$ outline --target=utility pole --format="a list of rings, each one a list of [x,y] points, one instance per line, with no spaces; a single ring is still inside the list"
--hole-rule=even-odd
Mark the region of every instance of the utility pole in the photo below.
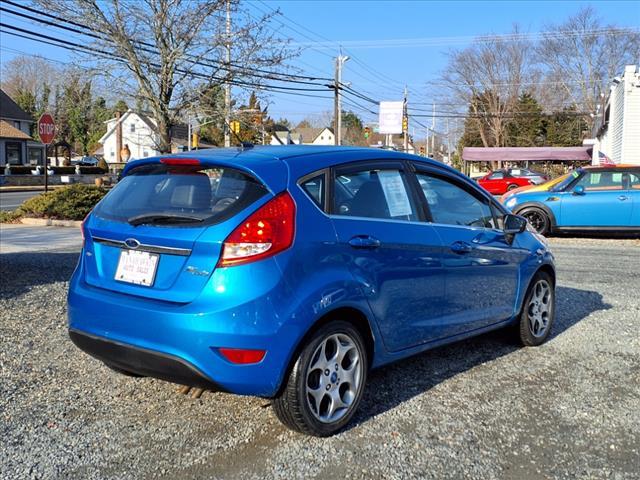
[[[433,157],[435,158],[435,103],[433,103],[432,106],[432,125],[431,129],[432,135],[431,141],[432,139],[432,149],[431,147]]]
[[[404,152],[407,153],[408,151],[408,135],[409,137],[408,128],[408,103],[407,105],[408,97],[408,91],[405,85],[404,93],[403,124],[403,144]]]
[[[188,118],[188,151],[191,151],[192,149],[192,132],[191,115],[189,115]]]
[[[447,151],[448,163],[452,165],[451,152],[450,131],[449,126],[449,120],[447,117],[446,121],[447,135]]]
[[[342,136],[341,101],[341,96],[340,91],[342,79],[342,68],[344,64],[350,58],[341,54],[336,59],[335,64],[334,105],[334,119],[335,129],[334,141],[335,145],[341,145]]]
[[[225,147],[231,147],[231,134],[230,130],[231,112],[231,86],[230,82],[231,78],[231,69],[230,65],[231,61],[231,0],[227,0],[226,3],[226,61],[225,61],[227,69],[225,87],[225,108],[224,115],[225,119],[224,124],[224,143]]]

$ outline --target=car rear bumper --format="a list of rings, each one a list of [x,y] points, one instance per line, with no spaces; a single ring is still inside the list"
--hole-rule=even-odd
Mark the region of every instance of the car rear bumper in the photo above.
[[[216,304],[209,298],[187,304],[177,304],[140,298],[90,286],[76,272],[71,281],[68,299],[68,324],[71,338],[78,347],[93,356],[120,369],[181,384],[238,394],[271,397],[276,395],[283,379],[292,353],[304,332],[304,325],[287,309],[292,303],[283,301],[283,297],[291,294],[281,285],[258,298],[216,311],[211,306]],[[231,363],[218,350],[223,347],[228,348],[265,350],[266,354],[259,363],[245,365]]]
[[[69,329],[69,335],[74,344],[82,350],[94,357],[112,366],[138,375],[152,377],[183,385],[193,386],[215,391],[225,391],[221,387],[206,376],[194,366],[179,358],[153,351],[90,335],[73,329]]]

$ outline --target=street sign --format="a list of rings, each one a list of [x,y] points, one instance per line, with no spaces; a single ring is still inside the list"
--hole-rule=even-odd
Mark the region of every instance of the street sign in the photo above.
[[[55,125],[54,121],[52,117],[49,113],[43,113],[38,121],[38,131],[40,138],[41,142],[47,145],[51,144],[55,136]]]
[[[384,134],[398,134],[403,132],[403,123],[404,101],[384,101],[379,103],[379,133]]]

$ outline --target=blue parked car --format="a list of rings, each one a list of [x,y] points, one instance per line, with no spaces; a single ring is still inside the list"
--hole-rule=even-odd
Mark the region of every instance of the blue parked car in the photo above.
[[[513,212],[526,218],[538,233],[545,235],[555,232],[568,231],[640,232],[640,167],[634,166],[616,165],[618,166],[588,167],[575,170],[565,179],[547,190],[525,191],[514,193],[505,202],[505,206]]]
[[[428,349],[510,325],[523,345],[539,345],[548,338],[554,320],[555,276],[553,257],[542,237],[528,230],[526,219],[511,214],[471,180],[439,162],[392,151],[344,147],[289,146],[210,150],[129,162],[120,181],[83,222],[84,247],[70,286],[68,301],[69,335],[77,346],[121,373],[154,377],[188,386],[272,398],[276,415],[288,427],[311,435],[329,436],[347,424],[357,408],[370,370]]]

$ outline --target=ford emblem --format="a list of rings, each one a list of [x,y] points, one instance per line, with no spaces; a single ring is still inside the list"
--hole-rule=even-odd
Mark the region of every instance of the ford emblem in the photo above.
[[[140,242],[137,240],[133,238],[129,238],[124,241],[124,242],[127,247],[131,249],[136,249],[140,246]]]

